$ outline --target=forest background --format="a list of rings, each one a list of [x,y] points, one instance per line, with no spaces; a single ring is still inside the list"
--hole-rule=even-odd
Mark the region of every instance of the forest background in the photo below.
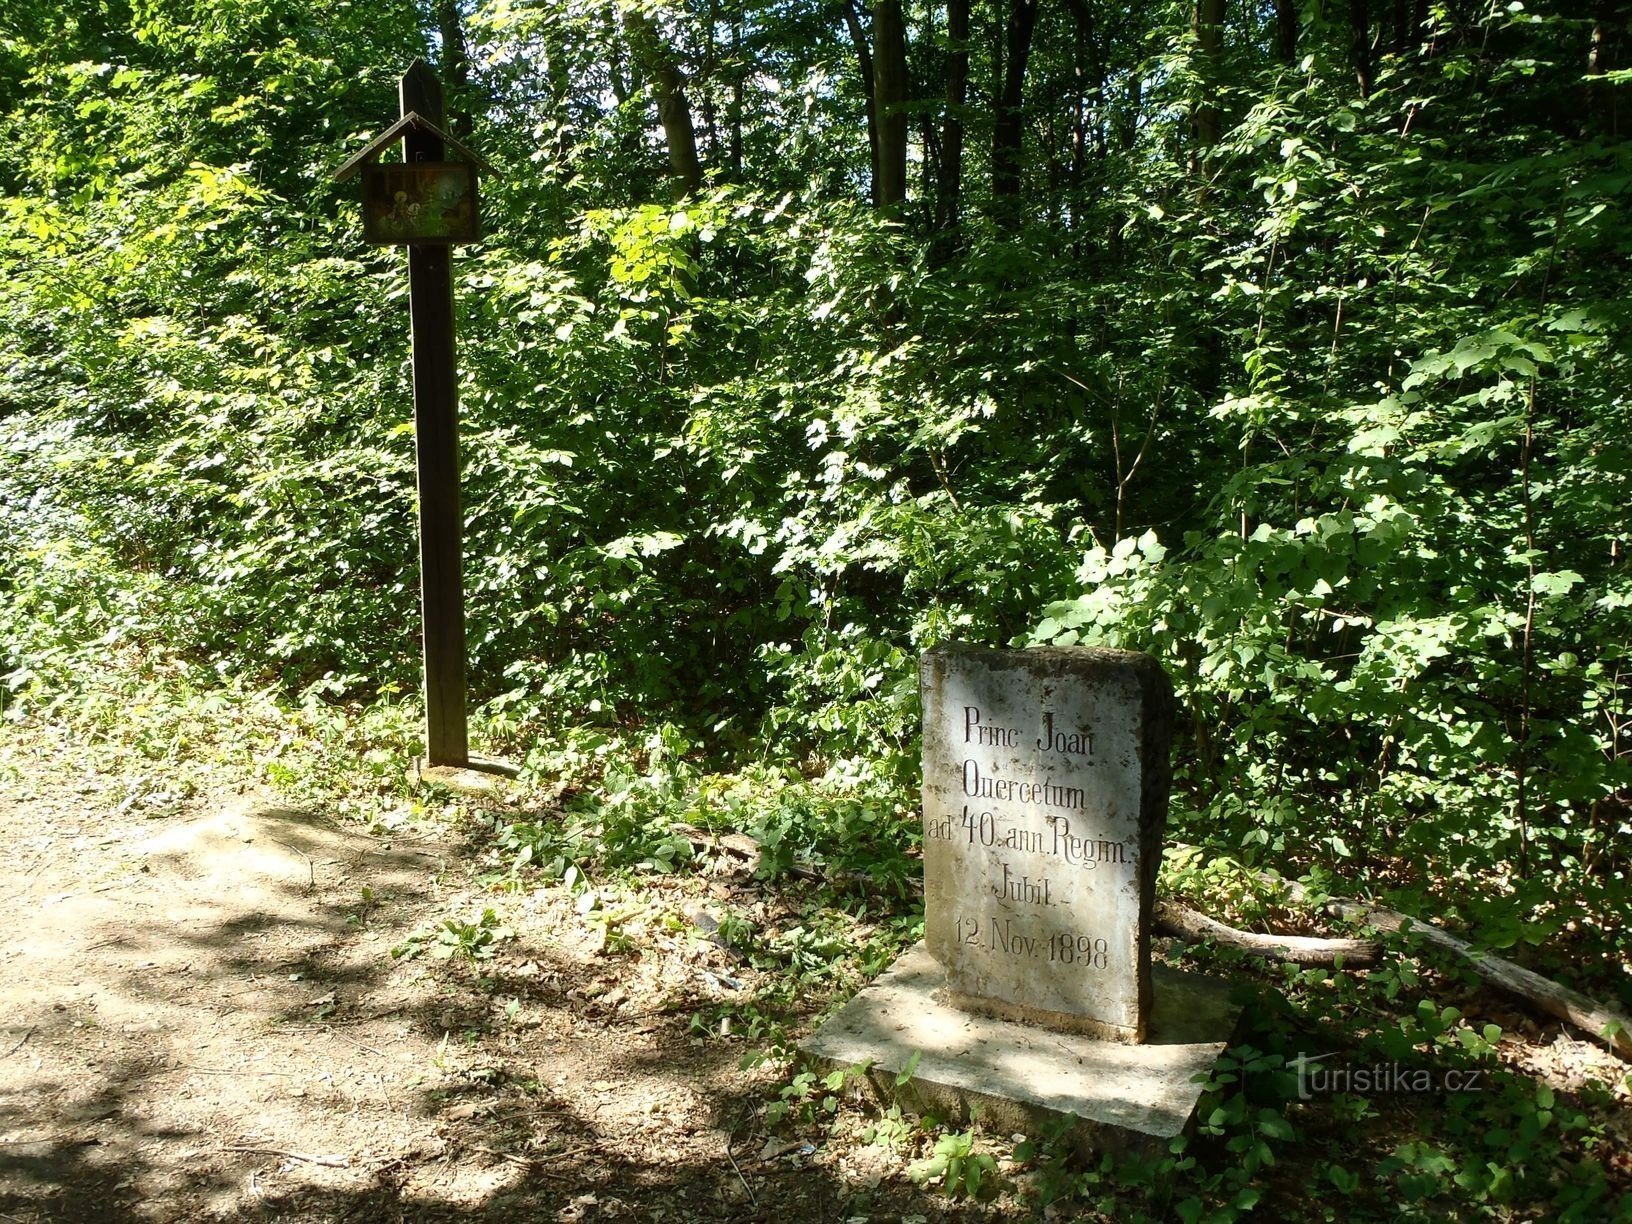
[[[501,830],[518,862],[560,877],[584,863],[667,870],[690,853],[675,821],[753,834],[774,871],[812,862],[903,882],[915,872],[919,652],[939,642],[1106,644],[1152,651],[1173,675],[1180,704],[1170,836],[1204,848],[1196,873],[1262,866],[1427,915],[1624,1007],[1632,793],[1629,320],[1632,10],[1623,3],[1270,2],[575,0],[303,5],[274,0],[0,3],[0,663],[7,717],[131,735],[158,760],[205,749],[199,711],[259,711],[278,726],[243,752],[276,783],[311,781],[292,738],[312,737],[379,780],[413,756],[418,664],[413,455],[403,255],[362,244],[357,202],[332,171],[396,113],[395,80],[415,55],[438,64],[456,130],[497,168],[482,180],[485,243],[456,254],[471,670],[478,743],[568,795],[570,820]],[[1416,1190],[1494,1200],[1519,1190],[1405,1163]],[[1530,1195],[1606,1194],[1603,1176],[1538,1161]]]

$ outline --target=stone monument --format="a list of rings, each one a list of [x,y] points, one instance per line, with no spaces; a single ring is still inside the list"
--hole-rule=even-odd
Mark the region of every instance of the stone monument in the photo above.
[[[1151,965],[1150,930],[1170,779],[1171,685],[1154,658],[1134,652],[1082,648],[990,649],[953,645],[932,650],[922,658],[925,939],[802,1045],[807,1057],[830,1066],[865,1065],[908,1106],[962,1114],[975,1104],[1000,1125],[1018,1126],[1073,1114],[1086,1144],[1166,1141],[1187,1126],[1207,1071],[1227,1043],[1239,1015],[1221,982]]]

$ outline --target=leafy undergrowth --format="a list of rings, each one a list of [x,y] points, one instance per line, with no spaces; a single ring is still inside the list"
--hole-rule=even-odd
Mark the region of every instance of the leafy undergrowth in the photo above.
[[[976,1119],[904,1116],[858,1069],[821,1076],[799,1065],[793,1044],[922,934],[916,825],[910,797],[873,777],[821,775],[769,762],[719,772],[674,727],[569,729],[532,748],[521,782],[504,801],[474,802],[411,780],[417,712],[401,701],[347,710],[314,691],[294,706],[262,693],[188,687],[181,673],[133,667],[110,671],[100,691],[11,714],[2,727],[19,741],[56,739],[90,767],[122,778],[120,803],[158,817],[215,791],[272,783],[301,805],[337,812],[381,833],[431,822],[460,832],[475,868],[471,903],[433,923],[391,934],[389,954],[443,976],[448,990],[488,997],[495,1022],[471,1027],[451,1054],[500,1077],[527,1021],[528,930],[573,928],[610,974],[578,1001],[587,1017],[613,1004],[669,1025],[686,1049],[718,1048],[778,1076],[741,1125],[736,1159],[753,1159],[743,1184],[780,1163],[821,1164],[849,1188],[848,1213],[937,1211],[974,1217],[1232,1220],[1253,1212],[1293,1219],[1632,1219],[1632,1125],[1627,1068],[1593,1045],[1525,1014],[1409,937],[1389,936],[1381,966],[1369,971],[1272,966],[1227,950],[1157,941],[1160,958],[1234,981],[1246,1006],[1244,1027],[1208,1086],[1193,1134],[1152,1155],[1081,1155],[1062,1134],[997,1134]],[[1281,930],[1322,931],[1323,920],[1256,886],[1240,864],[1208,847],[1171,857],[1164,887],[1204,898],[1209,910],[1238,924]],[[478,723],[477,732],[522,742],[515,729]],[[686,965],[694,987],[678,988],[673,966]],[[370,921],[366,896],[355,921]]]

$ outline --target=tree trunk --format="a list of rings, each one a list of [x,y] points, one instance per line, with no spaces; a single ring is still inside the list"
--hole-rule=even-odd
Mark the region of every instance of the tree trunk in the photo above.
[[[607,49],[607,67],[609,84],[620,113],[615,127],[617,155],[615,165],[632,167],[642,163],[641,145],[643,124],[637,127],[622,113],[632,97],[643,92],[644,84],[640,74],[638,55],[631,58],[628,38],[621,35],[616,14],[609,8],[602,11],[603,32]]]
[[[1368,98],[1372,92],[1374,73],[1372,58],[1369,0],[1350,0],[1351,46],[1351,58],[1362,98]]]
[[[609,82],[614,98],[620,107],[626,105],[636,86],[632,81],[633,70],[626,77],[624,48],[617,36],[617,28],[614,15],[608,10],[604,15],[604,31],[609,50],[607,67]]]
[[[741,40],[742,26],[740,11],[732,25],[732,61],[731,98],[729,112],[730,138],[730,165],[733,176],[740,179],[743,168],[743,108],[742,87],[744,70],[741,58]]]
[[[1284,890],[1284,895],[1294,903],[1315,905],[1329,915],[1384,931],[1401,932],[1455,954],[1480,978],[1581,1029],[1585,1034],[1622,1058],[1632,1062],[1632,1018],[1513,962],[1480,949],[1431,922],[1367,902],[1326,895],[1314,898],[1303,885],[1263,869],[1251,872],[1259,880]],[[1172,842],[1167,851],[1200,853],[1197,847]]]
[[[1136,142],[1138,131],[1138,121],[1142,106],[1142,79],[1137,72],[1128,75],[1125,112],[1118,126],[1118,142],[1123,151],[1130,151]]]
[[[874,45],[874,96],[878,137],[877,204],[885,209],[905,200],[908,118],[904,105],[907,95],[907,74],[905,28],[900,0],[874,0],[873,13]]]
[[[1200,172],[1204,167],[1210,150],[1220,138],[1221,113],[1216,101],[1216,87],[1222,50],[1222,36],[1226,0],[1197,0],[1194,28],[1198,57],[1198,73],[1203,93],[1193,112],[1195,149],[1191,170]]]
[[[1073,98],[1073,139],[1070,173],[1071,190],[1079,192],[1083,189],[1090,144],[1090,126],[1094,156],[1102,160],[1108,155],[1109,138],[1106,98],[1107,71],[1104,57],[1100,50],[1095,16],[1087,0],[1067,0],[1076,26],[1075,71],[1079,83]]]
[[[920,181],[919,196],[926,201],[937,201],[941,176],[941,148],[938,128],[934,117],[928,107],[923,107],[918,113],[919,135],[923,152],[919,166]],[[921,31],[921,42],[924,47],[934,47],[936,42],[935,9],[927,6],[923,11],[923,25]]]
[[[703,178],[690,106],[685,90],[685,78],[679,69],[672,51],[661,40],[654,22],[646,16],[630,9],[624,15],[624,22],[636,54],[643,62],[654,84],[658,117],[665,134],[676,201],[680,201],[701,187]]]
[[[717,23],[714,0],[710,0],[704,20],[704,56],[699,75],[703,83],[701,91],[701,106],[708,154],[712,163],[718,165],[720,158],[720,147],[713,82],[717,79],[718,65],[716,30]]]
[[[1632,1018],[1513,962],[1484,950],[1430,922],[1417,919],[1392,909],[1346,898],[1326,897],[1321,907],[1329,914],[1383,930],[1412,934],[1461,958],[1480,978],[1579,1028],[1592,1039],[1626,1059],[1632,1060]],[[1282,880],[1289,898],[1303,902],[1308,892],[1294,881]]]
[[[1398,55],[1408,53],[1414,42],[1412,26],[1415,0],[1393,0],[1392,16],[1390,21],[1392,38],[1389,44],[1393,52]]]
[[[862,84],[868,133],[870,161],[870,191],[873,204],[879,204],[880,151],[878,122],[874,86],[874,71],[873,60],[866,32],[863,28],[856,0],[846,0],[844,11],[845,22],[856,54],[858,70]]]
[[[438,0],[436,10],[441,46],[440,64],[443,78],[453,96],[451,112],[453,134],[467,140],[471,134],[472,120],[468,108],[464,103],[470,80],[468,51],[457,0]]]
[[[949,50],[947,62],[946,107],[942,125],[940,145],[940,178],[937,196],[936,224],[939,231],[954,233],[960,225],[964,138],[963,112],[967,102],[970,19],[969,0],[947,0]]]
[[[1601,131],[1612,141],[1618,139],[1618,88],[1590,78],[1603,76],[1607,72],[1625,67],[1622,48],[1629,17],[1627,0],[1600,0],[1597,17],[1591,30],[1587,63],[1587,112],[1595,118]]]
[[[1275,0],[1276,28],[1276,50],[1278,59],[1285,64],[1294,66],[1297,62],[1296,44],[1299,25],[1299,17],[1296,0]]]
[[[1002,85],[997,104],[993,131],[992,178],[994,198],[1011,203],[1020,192],[1024,131],[1022,107],[1025,75],[1037,16],[1037,0],[1010,0],[1004,43],[1005,52],[1002,73]],[[1018,224],[1018,209],[1009,207],[1002,210],[1010,224]]]

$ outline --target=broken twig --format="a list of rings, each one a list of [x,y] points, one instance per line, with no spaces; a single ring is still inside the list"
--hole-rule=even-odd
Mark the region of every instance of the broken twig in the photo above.
[[[225,1153],[239,1153],[267,1155],[326,1167],[343,1168],[349,1166],[349,1158],[338,1155],[331,1156],[313,1155],[272,1148],[240,1145],[225,1145],[220,1150]]]

